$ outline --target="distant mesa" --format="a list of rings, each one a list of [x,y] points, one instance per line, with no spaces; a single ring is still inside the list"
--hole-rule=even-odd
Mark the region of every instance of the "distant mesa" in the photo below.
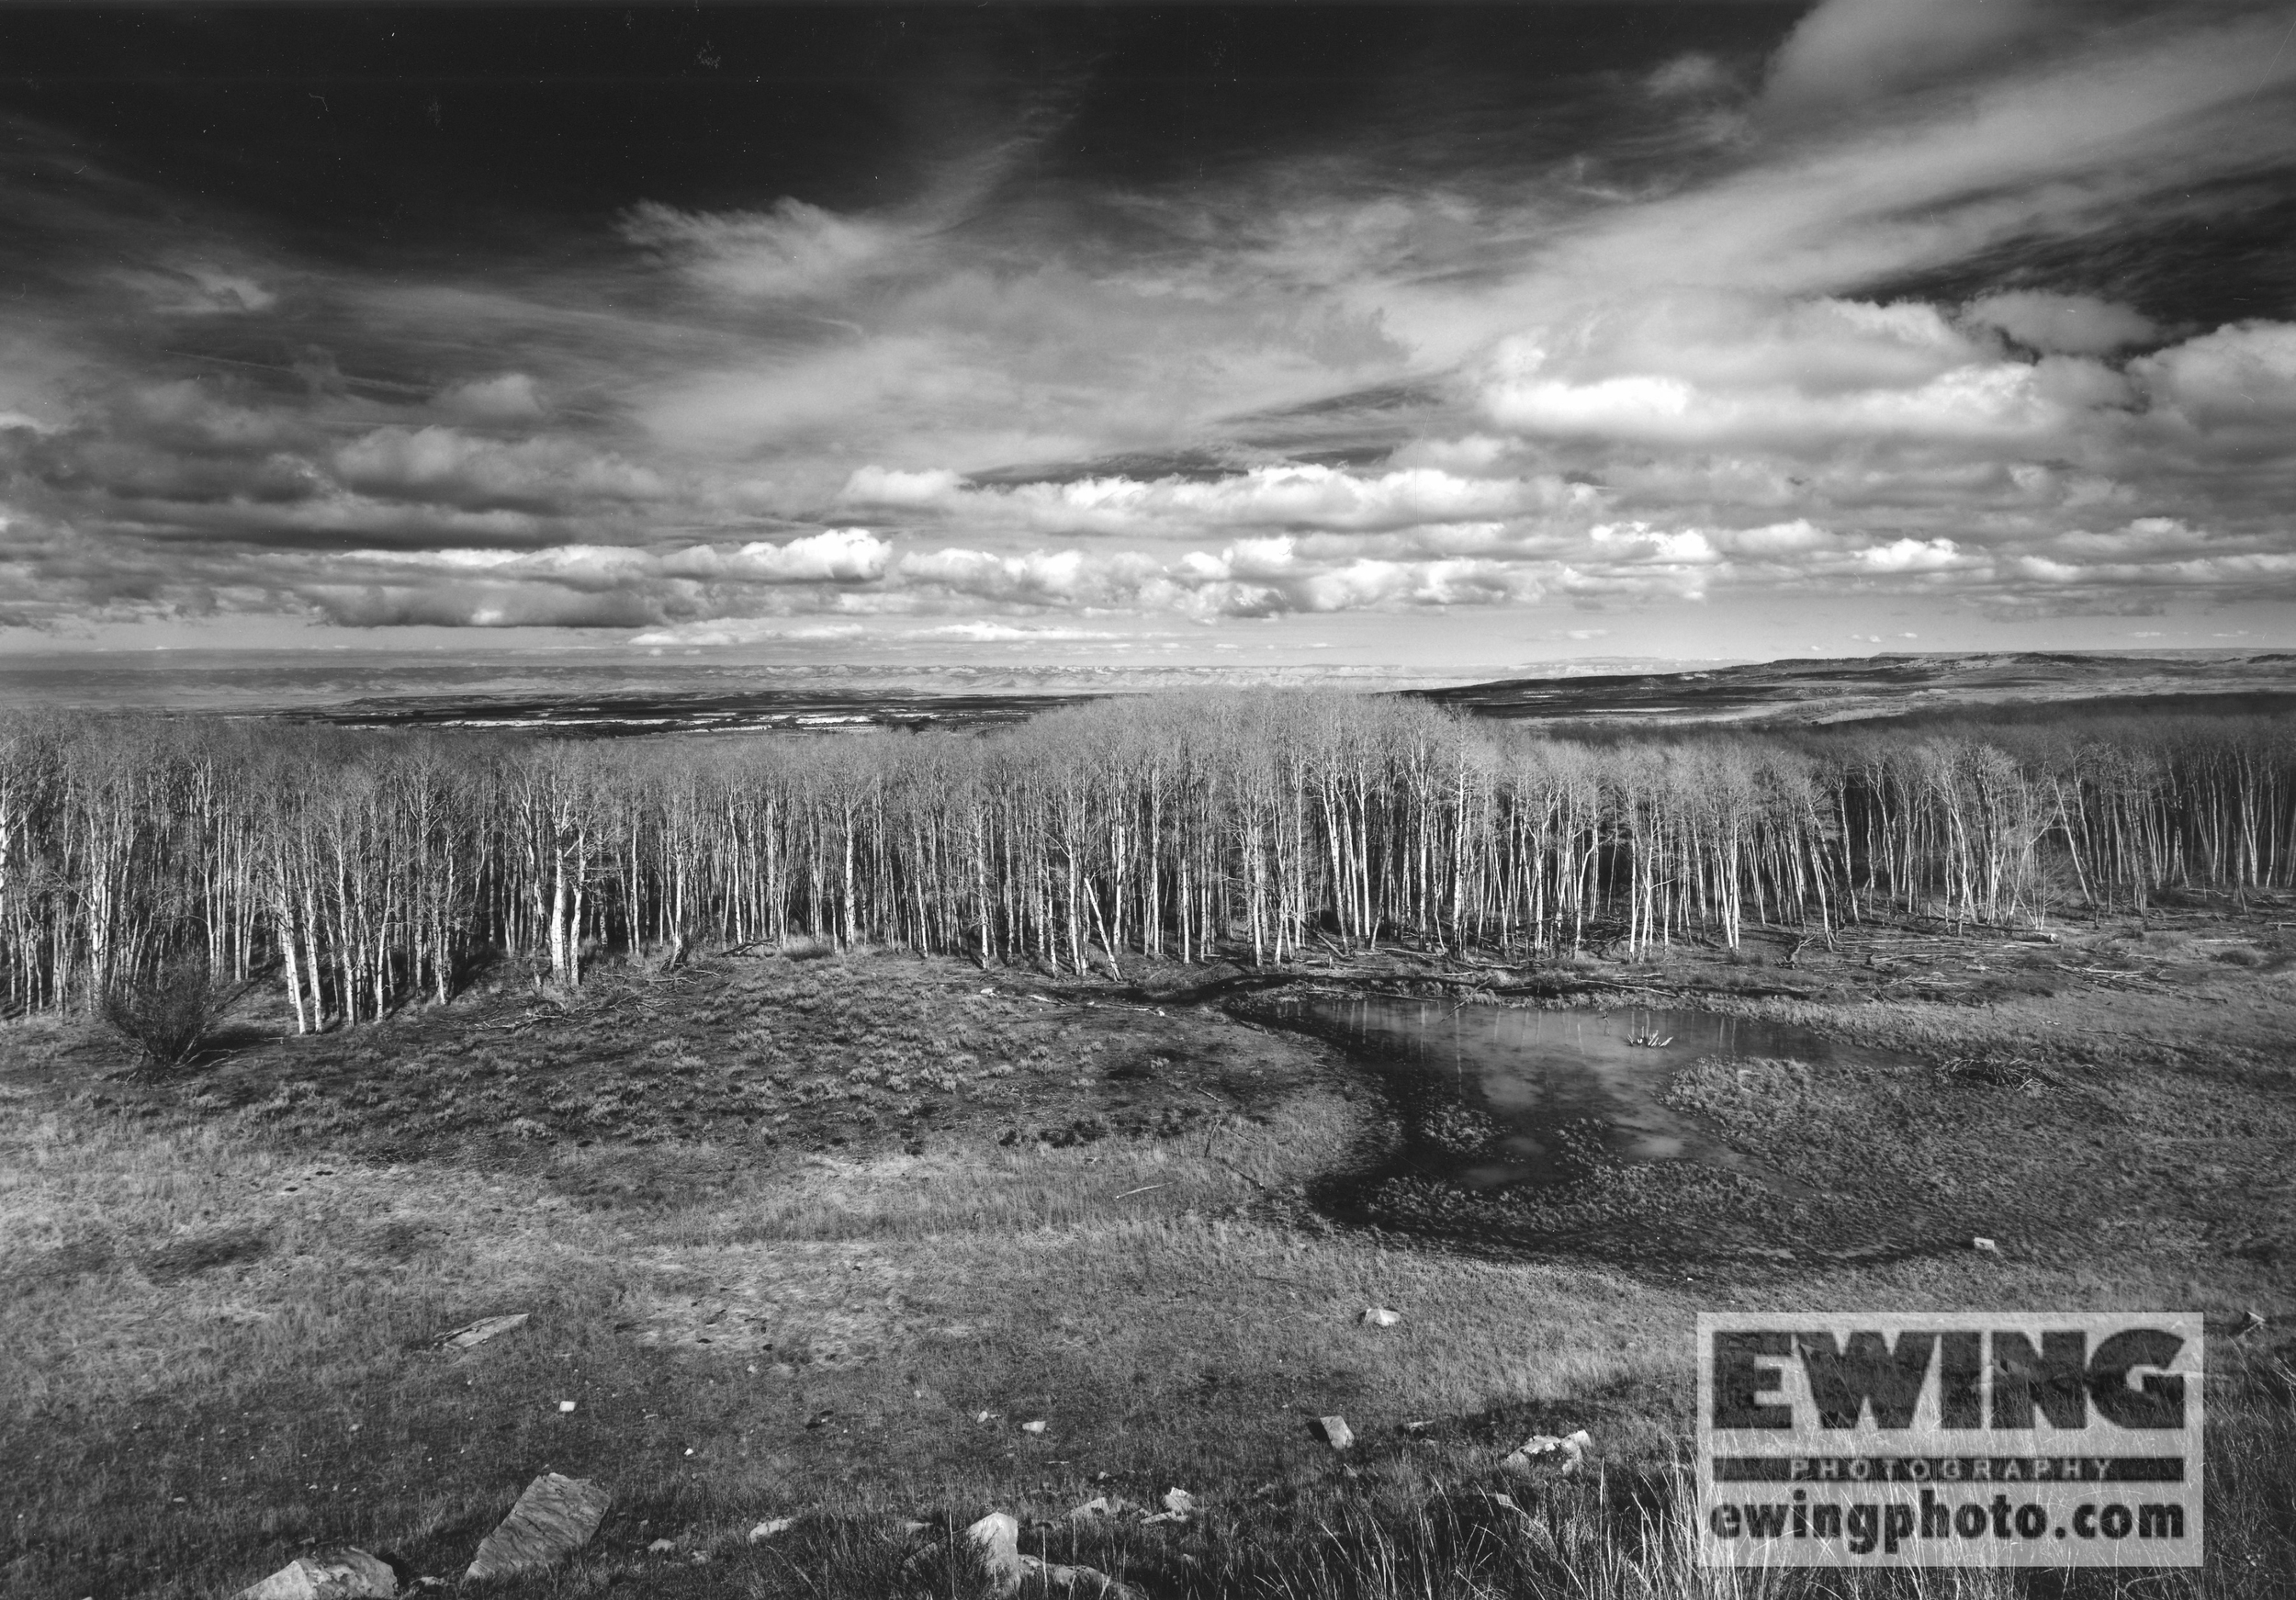
[[[1410,692],[1413,696],[1480,716],[1506,720],[1572,724],[1827,724],[1974,712],[2048,715],[2077,704],[2090,711],[2142,711],[2167,703],[2195,713],[2266,714],[2296,710],[2296,657],[2284,652],[2233,657],[2011,652],[1878,656],[1860,659],[1789,659],[1702,670],[1513,680]]]
[[[1103,698],[1096,694],[966,693],[944,695],[851,692],[762,690],[747,692],[653,693],[565,699],[538,696],[372,696],[300,715],[346,727],[522,729],[574,738],[606,738],[660,733],[832,732],[881,728],[916,732],[937,727],[974,727],[1021,722],[1054,706]]]

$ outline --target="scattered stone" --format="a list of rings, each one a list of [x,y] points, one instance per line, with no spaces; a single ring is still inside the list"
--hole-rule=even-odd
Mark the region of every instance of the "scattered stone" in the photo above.
[[[1423,1436],[1431,1428],[1435,1425],[1433,1420],[1407,1420],[1401,1425],[1401,1431],[1410,1436],[1416,1437]]]
[[[1385,1307],[1373,1307],[1366,1310],[1359,1320],[1363,1324],[1378,1327],[1387,1327],[1394,1325],[1401,1322],[1401,1318],[1399,1313]]]
[[[1162,1498],[1163,1511],[1142,1517],[1142,1527],[1165,1524],[1185,1525],[1192,1520],[1196,1510],[1196,1499],[1190,1493],[1176,1486],[1167,1490]]]
[[[1585,1451],[1591,1447],[1591,1437],[1582,1429],[1564,1437],[1535,1435],[1521,1447],[1502,1459],[1502,1467],[1519,1473],[1526,1473],[1541,1468],[1554,1468],[1562,1478],[1575,1475],[1582,1464]]]
[[[1028,1434],[1041,1436],[1046,1432],[1048,1424],[1043,1420],[1038,1419],[1022,1424],[1022,1431]]]
[[[544,1473],[531,1482],[502,1522],[482,1542],[465,1577],[471,1580],[485,1579],[551,1565],[583,1547],[591,1538],[611,1504],[611,1494],[599,1484],[554,1473]]]
[[[1106,1495],[1099,1495],[1073,1509],[1069,1515],[1071,1520],[1086,1520],[1102,1517],[1113,1517],[1117,1513],[1116,1508]]]
[[[1344,1418],[1336,1415],[1319,1417],[1317,1425],[1322,1438],[1335,1450],[1346,1450],[1353,1445],[1355,1436]]]
[[[674,1553],[677,1549],[676,1540],[665,1537],[655,1539],[647,1547],[647,1554],[663,1555]]]
[[[2261,1330],[2268,1325],[2268,1319],[2254,1308],[2249,1308],[2234,1337],[2246,1337]]]
[[[569,1400],[561,1400],[558,1403],[558,1410],[561,1414],[573,1413],[577,1408],[577,1402]]]
[[[1021,1573],[1038,1579],[1048,1590],[1100,1600],[1141,1600],[1140,1592],[1089,1566],[1055,1564],[1035,1557],[1022,1555],[1016,1558]]]
[[[1025,1570],[1018,1546],[1019,1528],[1017,1519],[1006,1513],[990,1513],[966,1529],[963,1538],[974,1549],[989,1578],[994,1594],[1008,1596],[1019,1590]]]
[[[496,1337],[523,1326],[530,1320],[531,1313],[521,1313],[480,1319],[442,1336],[438,1341],[439,1348],[459,1352],[469,1350]]]
[[[760,1543],[777,1537],[795,1525],[796,1518],[785,1516],[760,1521],[748,1533],[748,1541],[752,1544]]]
[[[1998,1255],[2001,1252],[1997,1240],[1983,1236],[1975,1236],[1971,1239],[1972,1248],[1981,1253]]]
[[[394,1600],[399,1592],[396,1574],[387,1563],[359,1549],[346,1549],[298,1558],[258,1583],[239,1592],[232,1600]]]

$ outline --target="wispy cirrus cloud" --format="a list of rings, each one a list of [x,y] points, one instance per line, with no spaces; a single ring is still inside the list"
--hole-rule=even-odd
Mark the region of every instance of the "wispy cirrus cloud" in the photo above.
[[[687,212],[652,201],[639,203],[624,220],[619,231],[631,242],[658,253],[672,269],[714,290],[740,298],[803,299],[841,294],[877,276],[900,270],[904,247],[916,240],[916,229],[878,219],[842,216],[786,196],[762,211],[728,213]]]

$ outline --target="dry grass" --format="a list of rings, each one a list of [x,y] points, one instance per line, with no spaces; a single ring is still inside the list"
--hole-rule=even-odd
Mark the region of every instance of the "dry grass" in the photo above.
[[[336,1039],[253,1045],[195,1090],[127,1085],[100,1041],[53,1023],[13,1030],[0,1076],[0,1395],[11,1447],[0,1459],[0,1590],[33,1596],[227,1593],[313,1542],[361,1542],[424,1572],[453,1574],[526,1479],[546,1467],[609,1482],[617,1504],[591,1553],[523,1592],[884,1596],[921,1546],[902,1522],[938,1513],[943,1530],[999,1506],[1033,1524],[1025,1548],[1126,1573],[1156,1594],[1671,1596],[1829,1594],[1825,1581],[1711,1582],[1685,1562],[1674,1482],[1689,1422],[1687,1337],[1695,1311],[1736,1306],[2190,1305],[2227,1313],[2256,1289],[2257,1264],[2166,1230],[2105,1257],[1633,1272],[1586,1262],[1475,1259],[1320,1227],[1298,1196],[1381,1120],[1315,1045],[1191,1012],[1118,1011],[951,964],[846,957],[707,969],[676,986],[602,987],[563,1008],[520,996]],[[2296,1564],[2296,1411],[2245,1347],[2223,1340],[2212,1417],[2212,1568],[2202,1580],[2085,1581],[2066,1593],[2265,1597]],[[1603,1481],[1531,1497],[1527,1521],[1486,1501],[1497,1456],[1526,1434],[1580,1426],[1597,1437]],[[1208,1515],[1187,1529],[1073,1526],[1064,1514],[1097,1492],[1150,1500],[1174,1483],[1202,1495]],[[438,1355],[436,1335],[482,1315],[529,1310],[528,1325],[464,1357]],[[1944,1578],[1839,1589],[1862,1594],[2021,1594],[2020,1580]],[[591,1106],[611,1088],[615,1120],[517,1129],[574,1096]],[[1311,1436],[1312,1416],[1343,1413],[1363,1438],[1344,1462]],[[741,1537],[759,1517],[794,1515],[798,1527],[754,1549]],[[459,1117],[452,1137],[411,1137],[391,1119]],[[1390,1330],[1356,1321],[1375,1302],[1406,1313]]]

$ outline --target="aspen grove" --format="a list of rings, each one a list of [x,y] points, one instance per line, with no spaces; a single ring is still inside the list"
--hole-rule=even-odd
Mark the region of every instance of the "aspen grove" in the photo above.
[[[222,720],[21,715],[0,723],[0,983],[9,1012],[96,1004],[111,987],[173,962],[199,961],[220,981],[276,983],[304,1030],[374,1019],[421,997],[445,1001],[487,960],[522,962],[569,986],[598,954],[771,946],[798,937],[1119,974],[1131,957],[1273,963],[1394,941],[1522,962],[1595,945],[1638,956],[1684,939],[1735,947],[1750,924],[1824,933],[1879,914],[2004,926],[2145,904],[2172,887],[2239,893],[2288,886],[2296,872],[2296,744],[2286,718],[2149,716],[1768,733],[1706,731],[1562,738],[1400,700],[1311,693],[1199,693],[1078,704],[995,733],[574,742],[483,732],[378,733]]]

